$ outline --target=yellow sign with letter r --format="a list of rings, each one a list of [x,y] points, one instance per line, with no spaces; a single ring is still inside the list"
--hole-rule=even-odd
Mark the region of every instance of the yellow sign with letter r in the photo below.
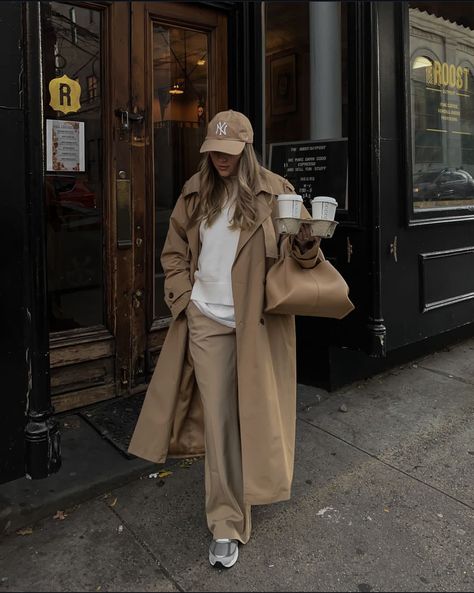
[[[73,80],[66,75],[61,76],[63,77],[52,79],[49,84],[49,90],[51,99],[49,104],[55,111],[61,111],[66,114],[72,112],[76,112],[81,108],[80,101],[81,89],[80,85],[77,81]]]

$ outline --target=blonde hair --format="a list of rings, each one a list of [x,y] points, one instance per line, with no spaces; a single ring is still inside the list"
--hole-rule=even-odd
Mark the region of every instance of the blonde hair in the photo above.
[[[256,211],[254,201],[256,184],[260,169],[260,165],[252,145],[246,143],[239,162],[237,172],[237,192],[235,208],[230,228],[250,229],[254,224],[256,219]],[[226,198],[226,190],[224,182],[212,163],[209,152],[207,152],[200,165],[200,182],[199,199],[200,207],[194,211],[190,221],[191,225],[200,220],[205,219],[207,227],[211,225],[219,214]]]

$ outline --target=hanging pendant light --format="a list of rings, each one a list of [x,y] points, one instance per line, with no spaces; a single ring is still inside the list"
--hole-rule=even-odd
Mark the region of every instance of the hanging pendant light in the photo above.
[[[179,95],[184,93],[184,91],[179,84],[180,83],[176,83],[168,90],[169,94],[175,95]]]
[[[184,88],[186,77],[187,54],[186,41],[186,31],[184,31],[184,70],[183,68],[184,75],[184,79],[178,79],[172,86],[169,90],[169,93],[173,95],[180,95],[184,93]]]

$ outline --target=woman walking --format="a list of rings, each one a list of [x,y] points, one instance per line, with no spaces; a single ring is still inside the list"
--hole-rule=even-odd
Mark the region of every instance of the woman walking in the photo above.
[[[274,219],[278,216],[276,196],[295,192],[289,181],[260,166],[255,155],[251,122],[243,114],[230,110],[216,114],[209,124],[207,136],[200,150],[205,155],[198,173],[187,181],[173,211],[161,259],[165,275],[165,299],[173,317],[129,449],[130,453],[161,464],[170,456],[187,457],[205,454],[205,510],[212,539],[209,550],[209,563],[230,567],[237,561],[239,542],[245,544],[251,534],[251,505],[266,504],[289,499],[293,472],[296,411],[296,364],[294,316],[264,314],[265,277],[278,255],[278,236]],[[302,225],[299,234],[290,238],[292,256],[303,267],[310,268],[318,264],[319,239],[311,236],[308,225]]]

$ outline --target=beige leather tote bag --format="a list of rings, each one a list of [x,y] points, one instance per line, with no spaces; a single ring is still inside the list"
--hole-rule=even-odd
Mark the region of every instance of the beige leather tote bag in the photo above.
[[[265,313],[323,317],[341,319],[350,313],[355,307],[348,297],[349,289],[344,279],[332,264],[326,260],[320,249],[321,261],[313,268],[302,268],[291,255],[288,237],[284,237],[280,247],[280,257],[267,273],[265,290],[266,300]]]

